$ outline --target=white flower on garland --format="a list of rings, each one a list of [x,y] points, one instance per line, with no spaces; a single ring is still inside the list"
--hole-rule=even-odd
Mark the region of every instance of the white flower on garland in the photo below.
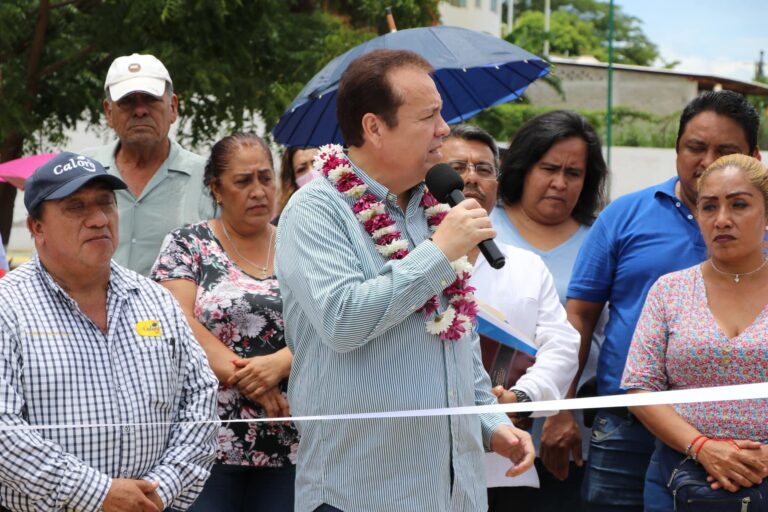
[[[343,165],[330,170],[328,174],[327,179],[331,181],[335,185],[337,185],[340,178],[342,178],[345,174],[349,174],[351,170],[349,166]]]
[[[344,194],[354,199],[358,199],[367,191],[367,186],[363,184],[353,187],[345,192]]]
[[[475,301],[475,297],[473,293],[470,293],[463,296],[461,295],[454,295],[450,297],[449,301],[450,305],[458,301],[464,300],[468,302],[472,302]]]
[[[461,277],[463,273],[467,273],[471,275],[473,267],[466,256],[462,256],[462,257],[451,262],[452,269],[456,272],[457,276]]]
[[[447,212],[450,210],[450,206],[444,203],[440,203],[424,210],[427,217],[431,217],[439,213],[443,212]]]
[[[467,332],[471,332],[473,328],[473,324],[471,319],[467,316],[462,314],[458,314],[458,319],[461,323],[466,333]]]
[[[393,233],[397,230],[395,225],[391,225],[391,226],[384,227],[379,229],[375,231],[371,235],[374,240],[377,240],[383,236],[389,234]]]
[[[445,331],[452,325],[455,315],[455,311],[453,307],[449,307],[444,311],[433,318],[434,319],[426,321],[426,330],[431,334],[440,336],[439,335]]]
[[[383,256],[387,258],[396,252],[408,248],[408,242],[405,240],[399,239],[401,240],[395,240],[384,246],[376,245],[377,251]]]
[[[365,210],[360,211],[356,216],[360,222],[364,222],[372,218],[377,215],[381,214],[385,212],[385,208],[383,202],[378,202],[371,204],[371,207]]]

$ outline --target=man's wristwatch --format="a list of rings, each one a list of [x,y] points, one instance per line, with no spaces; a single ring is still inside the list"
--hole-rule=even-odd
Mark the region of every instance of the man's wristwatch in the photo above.
[[[532,401],[529,395],[525,392],[519,389],[511,388],[510,390],[516,397],[517,403],[528,403]],[[517,417],[522,418],[526,418],[531,417],[532,411],[527,411],[523,412],[519,412],[515,413]]]

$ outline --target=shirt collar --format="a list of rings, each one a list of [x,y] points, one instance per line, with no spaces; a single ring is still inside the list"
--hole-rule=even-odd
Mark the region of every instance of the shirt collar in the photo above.
[[[387,200],[394,204],[397,202],[397,196],[389,191],[389,189],[368,175],[348,157],[345,152],[345,156],[357,175],[368,187],[368,192],[372,194],[378,199],[382,201]],[[425,183],[422,182],[411,189],[411,196],[409,200],[409,205],[415,201],[420,202],[425,190]]]
[[[674,201],[679,201],[675,193],[675,189],[676,185],[680,178],[676,176],[672,178],[655,186],[654,195],[655,197],[664,196],[668,197]]]
[[[108,288],[111,292],[122,298],[127,296],[132,292],[140,288],[139,287],[136,276],[121,267],[113,261],[110,262],[110,276]],[[38,253],[33,256],[33,263],[40,275],[43,282],[51,292],[65,299],[67,302],[74,303],[74,301],[71,297],[61,286],[46,269],[40,260]]]
[[[191,175],[190,171],[184,166],[177,166],[180,161],[179,155],[181,147],[175,140],[169,138],[170,146],[169,153],[161,168],[167,166],[167,170],[170,172],[178,172]],[[115,157],[120,145],[120,140],[116,140],[111,143],[109,151],[108,161],[102,163],[106,169],[117,169],[115,161]]]

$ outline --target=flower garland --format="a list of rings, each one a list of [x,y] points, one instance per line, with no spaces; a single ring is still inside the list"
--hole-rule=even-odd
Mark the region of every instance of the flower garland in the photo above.
[[[373,240],[377,251],[384,257],[391,260],[404,259],[409,253],[408,242],[401,238],[401,233],[396,229],[395,222],[385,210],[384,203],[367,191],[368,187],[355,172],[340,145],[325,145],[319,149],[314,162],[315,170],[319,172],[341,193],[355,200],[352,209],[356,217]],[[468,284],[473,268],[465,256],[450,263],[457,276],[456,280],[442,292],[448,298],[449,306],[441,313],[426,321],[426,330],[444,340],[456,341],[472,329],[477,313],[477,306],[473,293],[475,289]],[[425,191],[420,204],[424,209],[425,216],[430,230],[434,232],[447,214],[450,208],[445,204],[439,203],[431,193]],[[433,296],[418,310],[428,316],[438,312],[439,304],[437,296]]]

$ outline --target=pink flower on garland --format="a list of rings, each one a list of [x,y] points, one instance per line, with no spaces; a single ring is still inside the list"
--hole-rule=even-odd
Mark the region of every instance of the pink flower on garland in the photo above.
[[[364,222],[364,227],[367,233],[371,234],[378,230],[382,228],[391,226],[395,224],[395,221],[388,215],[386,213],[377,215],[370,219]]]

